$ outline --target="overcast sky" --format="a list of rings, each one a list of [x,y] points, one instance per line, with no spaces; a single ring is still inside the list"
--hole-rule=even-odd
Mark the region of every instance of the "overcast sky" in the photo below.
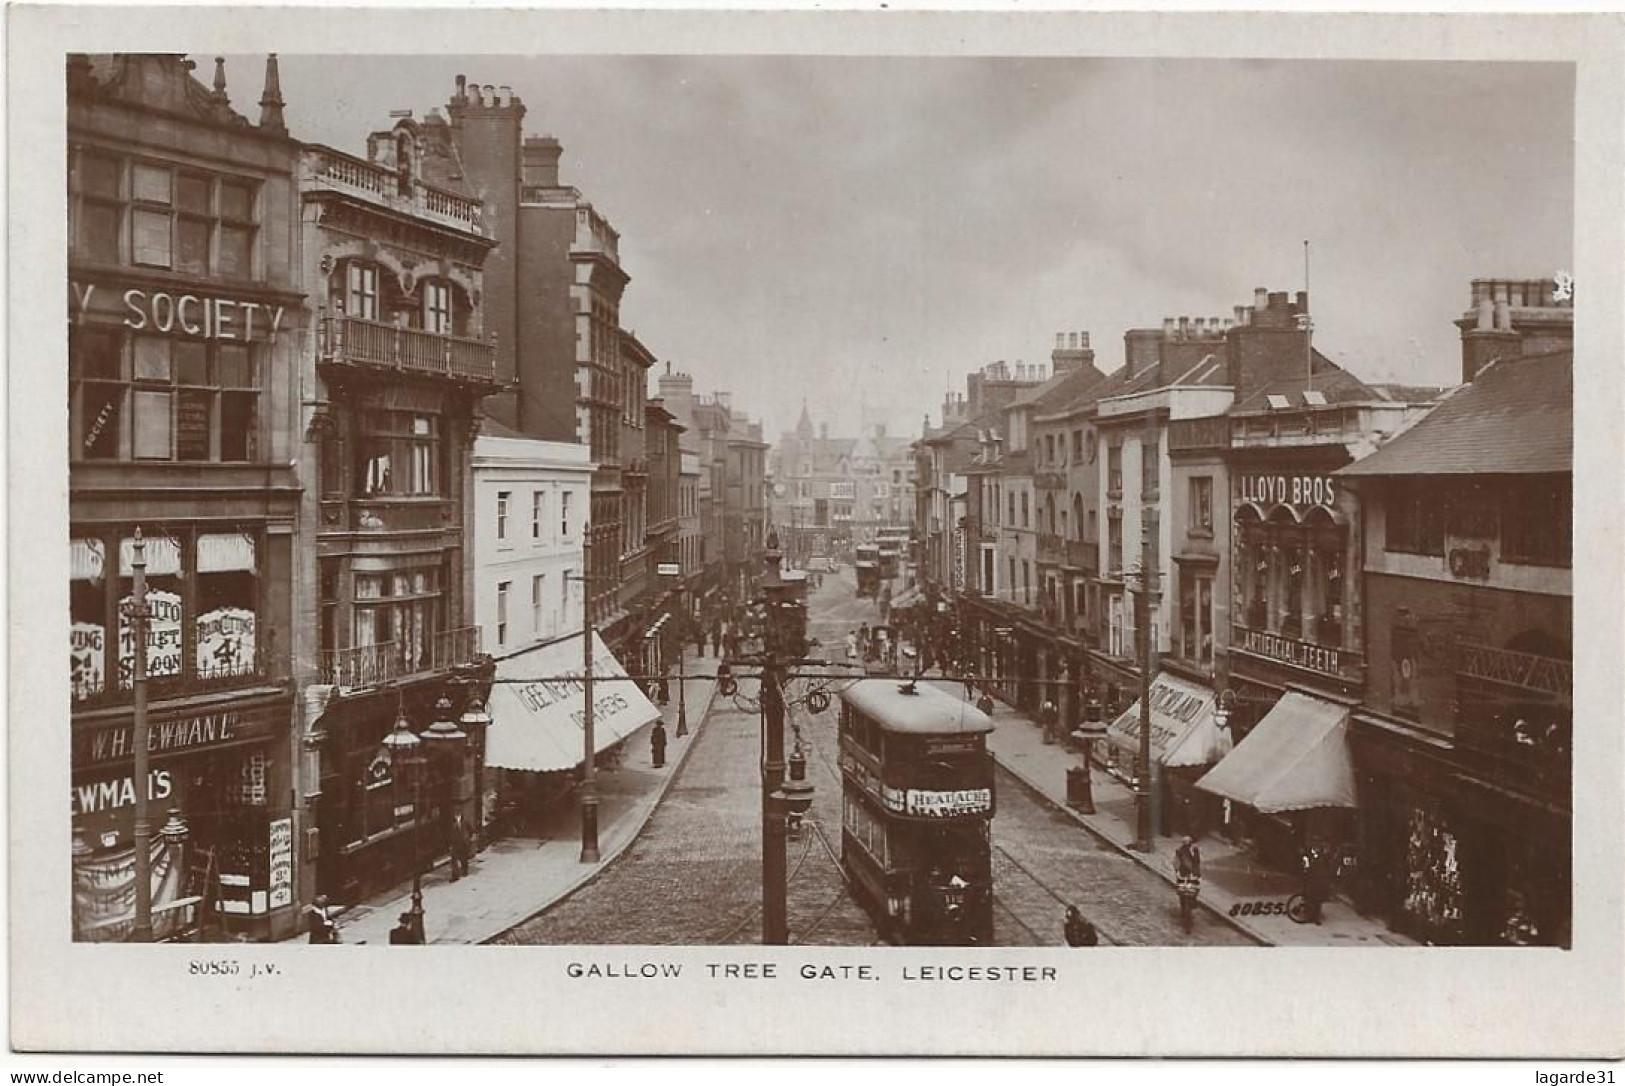
[[[736,407],[765,420],[770,440],[795,422],[802,398],[833,433],[854,433],[861,413],[911,435],[969,371],[995,359],[1047,361],[1057,330],[1091,331],[1101,369],[1121,366],[1125,329],[1159,325],[1163,316],[1227,316],[1257,288],[1303,289],[1303,240],[1309,238],[1316,347],[1365,379],[1447,384],[1459,379],[1459,339],[1451,320],[1466,310],[1472,277],[1545,278],[1572,262],[1573,78],[1569,65],[1158,60],[566,57],[281,57],[288,123],[296,137],[363,154],[366,132],[390,125],[390,110],[444,108],[460,72],[472,82],[511,86],[527,105],[526,134],[554,134],[565,147],[561,171],[622,232],[621,261],[631,276],[621,318],[660,359],[695,374],[697,390],[731,389]],[[261,59],[232,61],[232,100],[256,118]]]

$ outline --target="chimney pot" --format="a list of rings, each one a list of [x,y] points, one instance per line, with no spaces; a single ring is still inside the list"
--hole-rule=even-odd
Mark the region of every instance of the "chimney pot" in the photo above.
[[[1090,334],[1087,330],[1080,333],[1081,345],[1082,349],[1088,349],[1090,345]]]
[[[1266,288],[1262,287],[1257,287],[1254,291],[1254,307],[1255,311],[1261,311],[1267,309],[1269,305],[1268,292]]]
[[[1181,315],[1178,319],[1178,335],[1181,340],[1188,338],[1189,334],[1189,317]]]
[[[1494,308],[1495,327],[1498,332],[1513,332],[1511,316],[1511,305],[1505,301],[1497,301]]]
[[[456,90],[455,99],[460,102],[466,99],[466,77],[462,74],[458,74],[455,78]]]
[[[1163,333],[1166,338],[1173,338],[1176,333],[1176,320],[1172,317],[1165,317],[1163,321]]]
[[[1307,291],[1299,291],[1296,295],[1298,312],[1306,315],[1309,311],[1309,297]]]

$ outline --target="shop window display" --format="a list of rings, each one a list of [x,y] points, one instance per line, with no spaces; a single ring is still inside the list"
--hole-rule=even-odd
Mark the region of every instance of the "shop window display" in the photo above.
[[[201,686],[258,675],[262,671],[258,649],[259,584],[257,570],[258,536],[241,532],[205,532],[176,528],[145,534],[147,605],[147,674],[160,696],[194,684]],[[133,621],[127,610],[134,604],[133,535],[81,532],[70,539],[70,687],[76,702],[115,692],[126,699],[133,686],[135,647]],[[116,553],[118,577],[109,577],[110,555]],[[118,632],[110,644],[110,629]]]

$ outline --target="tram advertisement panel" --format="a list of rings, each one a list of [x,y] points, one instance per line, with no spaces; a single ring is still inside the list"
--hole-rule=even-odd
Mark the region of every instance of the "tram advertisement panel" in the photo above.
[[[993,804],[992,791],[989,787],[948,791],[909,789],[904,794],[903,814],[919,817],[940,818],[953,818],[985,813],[991,811]]]

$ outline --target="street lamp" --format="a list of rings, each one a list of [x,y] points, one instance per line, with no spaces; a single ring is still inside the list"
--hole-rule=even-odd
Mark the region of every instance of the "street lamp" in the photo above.
[[[423,765],[422,741],[411,730],[402,708],[390,734],[382,741],[391,756],[391,764],[401,769],[413,797],[414,826],[412,840],[412,904],[409,913],[413,941],[418,944],[425,943],[424,915],[422,901],[420,843],[423,814],[421,769]]]
[[[460,726],[470,737],[476,755],[474,787],[474,833],[477,839],[483,832],[484,820],[483,754],[485,748],[483,741],[474,741],[476,736],[482,736],[493,721],[483,701],[476,693],[469,697],[467,707],[459,719]]]
[[[138,525],[134,530],[132,550],[132,598],[121,605],[130,620],[133,646],[132,703],[132,724],[134,796],[133,830],[134,860],[133,868],[135,897],[132,942],[153,942],[149,796],[149,756],[150,732],[147,708],[147,622],[151,614],[147,600],[145,543]]]
[[[453,705],[448,697],[441,695],[435,706],[435,719],[421,736],[427,763],[445,789],[445,805],[440,811],[439,819],[443,829],[451,825],[458,799],[457,787],[461,774],[461,757],[469,735],[460,729],[454,718]]]

